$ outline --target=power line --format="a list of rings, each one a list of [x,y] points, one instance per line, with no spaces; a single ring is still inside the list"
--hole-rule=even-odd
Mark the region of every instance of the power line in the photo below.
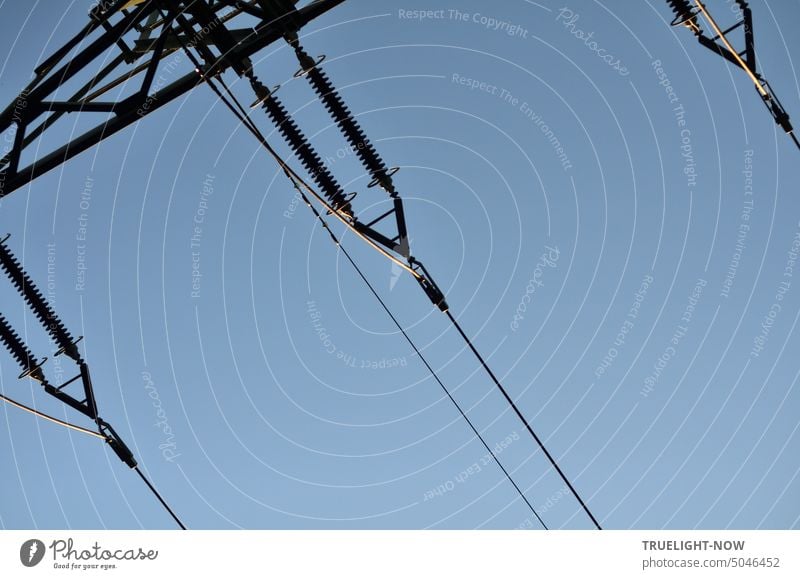
[[[342,252],[375,297],[426,367],[437,382],[490,454],[503,473],[519,494],[545,530],[549,529],[520,488],[510,475],[464,411],[448,390],[432,367],[394,315],[360,268],[329,227],[316,208],[312,206],[296,183],[295,187],[333,241]]]
[[[545,446],[542,441],[532,428],[527,420],[496,376],[486,362],[450,311],[446,313],[450,320],[492,380],[509,404],[515,413],[522,422],[531,436],[545,455],[553,467],[578,501],[581,506],[598,530],[602,529],[600,524],[557,463]]]
[[[172,517],[182,530],[186,530],[185,526],[156,489],[141,471],[138,466],[135,466],[134,469],[159,501]]]
[[[416,345],[380,296],[358,265],[333,232],[325,220],[306,196],[295,177],[288,169],[288,165],[280,158],[278,159],[287,177],[328,234],[333,242],[342,252],[394,323],[423,363],[487,450],[537,519],[544,529],[549,529],[520,488],[507,471],[478,430],[438,376]],[[256,136],[261,143],[266,143],[266,139],[251,119],[242,116],[226,102],[236,115]],[[226,90],[240,109],[242,108],[238,101],[226,86]],[[215,91],[224,100],[220,92]],[[273,155],[278,155],[272,150]]]
[[[0,394],[0,399],[39,418],[49,421],[63,427],[104,440],[121,460],[131,468],[136,469],[160,502],[184,530],[185,528],[165,501],[139,470],[134,456],[110,424],[101,419],[98,414],[87,364],[83,359],[76,345],[79,340],[74,340],[12,253],[5,245],[6,238],[0,242],[0,260],[2,267],[55,341],[61,346],[60,352],[64,352],[80,366],[80,373],[57,388],[47,382],[41,363],[36,360],[28,347],[10,325],[4,316],[0,313],[0,339],[24,371],[19,378],[28,377],[42,384],[47,393],[53,395],[62,402],[92,418],[97,424],[98,432],[93,431],[59,419]],[[81,403],[61,390],[79,378],[83,382],[86,399]]]
[[[325,220],[302,191],[300,184],[325,205],[328,206],[271,146],[238,100],[221,77],[219,80],[235,106],[224,96],[211,78],[201,74],[200,64],[185,45],[182,46],[203,79],[212,89],[218,97],[271,155],[283,170],[289,180],[334,242],[339,248],[422,361],[431,374],[487,449],[498,465],[544,528],[548,528],[519,487],[500,462],[477,429],[443,383],[355,261],[350,255],[330,228]],[[600,524],[544,444],[532,428],[529,423],[456,320],[448,309],[447,316],[458,331],[527,430],[598,530],[602,528]]]
[[[244,108],[222,79],[220,81],[235,106],[223,95],[212,79],[204,76],[205,81],[220,99],[246,128],[250,131],[278,163],[294,187],[328,233],[334,243],[342,252],[408,342],[417,355],[489,453],[544,529],[549,529],[526,496],[502,464],[478,430],[458,403],[454,398],[413,341],[372,285],[363,272],[332,231],[322,216],[312,204],[301,188],[301,184],[313,194],[310,186],[302,180],[269,144],[264,136],[246,112]],[[184,49],[199,71],[199,63],[184,45]]]
[[[7,396],[0,394],[0,399],[13,406],[30,413],[37,417],[54,423],[58,425],[108,442],[110,438],[105,435],[59,419],[27,406]],[[187,529],[184,525],[160,494],[140,470],[137,465],[133,468],[139,475],[159,501],[180,527],[183,531]]]

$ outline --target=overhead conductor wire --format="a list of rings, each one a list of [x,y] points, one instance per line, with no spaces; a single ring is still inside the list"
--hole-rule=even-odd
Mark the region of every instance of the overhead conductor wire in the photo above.
[[[301,186],[326,207],[352,230],[348,223],[341,217],[337,211],[322,199],[304,179],[296,173],[268,142],[221,77],[219,80],[235,106],[224,96],[211,77],[203,74],[200,63],[181,40],[185,52],[192,62],[201,78],[215,93],[223,103],[256,138],[278,164],[334,242],[340,249],[420,358],[486,448],[543,527],[548,528],[521,490],[500,462],[474,425],[418,349],[415,344],[353,259],[330,229],[322,216],[310,202],[302,190]],[[580,496],[575,488],[517,406],[451,313],[447,311],[448,317],[516,414],[555,470],[567,486],[597,529],[602,529],[601,525]],[[415,275],[420,275],[404,264],[399,264]],[[394,261],[399,261],[390,254],[386,254]]]
[[[214,83],[213,79],[200,73],[200,64],[184,45],[184,50],[190,58],[205,82],[225,105],[259,142],[276,161],[321,225],[329,235],[334,244],[339,248],[386,312],[420,359],[483,445],[543,528],[547,530],[547,526],[521,489],[513,479],[479,431],[455,399],[405,330],[396,318],[352,257],[342,245],[325,220],[303,191],[303,187],[321,202],[327,205],[272,147],[249,116],[246,111],[221,78],[220,82],[236,106],[231,103]],[[407,270],[414,272],[405,266]]]
[[[24,271],[21,265],[6,247],[3,239],[0,243],[0,263],[36,315],[57,343],[81,366],[86,365],[69,333],[31,280]],[[42,370],[42,366],[2,314],[0,314],[0,341],[17,361],[23,371],[19,378],[29,377],[46,387],[51,388]],[[96,416],[98,432],[61,420],[17,401],[0,393],[0,400],[42,419],[74,431],[101,439],[113,447],[122,444],[110,426]],[[171,508],[141,471],[131,455],[131,466],[145,482],[150,490],[182,529],[187,529]],[[112,431],[112,436],[102,431],[103,425]]]
[[[360,159],[372,176],[375,183],[379,183],[392,197],[397,194],[385,164],[378,153],[367,140],[366,136],[327,76],[319,67],[321,61],[315,61],[301,46],[298,38],[294,36],[290,41],[301,65],[301,69],[306,75],[314,90],[350,143],[354,150],[358,151]],[[574,495],[595,526],[600,529],[599,523],[532,428],[507,392],[447,307],[446,312],[448,317],[519,418],[556,471]]]
[[[61,420],[45,413],[25,405],[1,393],[0,394],[0,399],[6,403],[19,409],[27,412],[37,417],[74,431],[107,441],[108,439],[107,435]],[[182,530],[186,530],[186,527],[161,495],[141,471],[137,465],[134,469],[146,484],[149,489],[164,507]]]
[[[470,340],[450,311],[448,311],[447,315],[454,326],[457,330],[496,386],[509,404],[512,409],[524,425],[526,429],[545,455],[552,466],[577,500],[584,511],[598,530],[603,530],[600,524],[549,451],[536,433],[511,397],[488,365],[488,364]]]

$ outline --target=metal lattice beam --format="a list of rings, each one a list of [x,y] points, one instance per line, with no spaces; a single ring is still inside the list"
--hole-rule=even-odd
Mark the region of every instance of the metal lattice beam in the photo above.
[[[89,24],[35,70],[35,78],[0,114],[0,133],[14,132],[13,144],[0,160],[0,199],[187,93],[203,82],[206,75],[216,76],[231,68],[240,74],[247,69],[249,57],[281,38],[283,32],[282,23],[270,20],[258,1],[170,0],[151,0],[139,3],[118,0],[111,3],[100,4],[91,12]],[[154,91],[154,77],[160,63],[183,44],[188,43],[199,50],[204,59],[203,69],[194,71]],[[36,145],[55,123],[66,114],[86,116],[99,114],[112,115],[51,151],[40,154]],[[297,10],[295,24],[303,27],[345,0],[316,0]],[[60,99],[55,95],[61,86],[85,73],[90,65],[108,62],[68,99]],[[99,100],[108,92],[141,76],[141,81],[135,93],[118,101]],[[228,24],[243,16],[262,18],[255,27],[230,29]],[[193,33],[177,31],[174,22],[179,14]],[[24,152],[34,152],[35,157],[27,165],[19,167]]]

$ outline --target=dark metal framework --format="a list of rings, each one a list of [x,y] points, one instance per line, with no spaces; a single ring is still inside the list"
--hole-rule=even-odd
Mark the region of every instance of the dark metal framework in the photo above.
[[[19,336],[2,314],[0,314],[0,339],[18,363],[22,370],[20,378],[27,377],[41,384],[46,393],[92,420],[97,425],[97,431],[122,461],[131,468],[138,466],[132,453],[110,424],[100,417],[95,397],[88,365],[81,355],[78,344],[82,338],[74,339],[7,246],[8,236],[0,242],[0,268],[7,276],[50,337],[59,348],[55,356],[65,355],[72,360],[77,367],[78,374],[59,385],[51,384],[43,371],[43,365],[47,359],[38,360]],[[76,394],[74,384],[80,384],[80,394]]]
[[[249,57],[282,37],[282,28],[265,13],[274,4],[287,4],[285,0],[277,2],[270,0],[115,0],[98,4],[90,11],[90,22],[76,35],[34,70],[35,78],[0,115],[0,134],[14,129],[14,145],[0,158],[0,198],[7,195],[202,84],[206,76],[217,76],[231,68],[243,75]],[[24,151],[35,150],[37,141],[65,114],[90,115],[103,112],[114,115],[54,150],[37,157],[28,165],[20,167],[20,159]],[[159,63],[184,45],[196,47],[205,59],[204,70],[192,72],[151,93]],[[345,0],[317,0],[298,10],[291,4],[294,24],[300,28]],[[55,96],[59,88],[105,56],[106,64],[66,101]],[[110,91],[140,76],[142,81],[136,93],[119,101],[100,100]],[[262,19],[254,28],[228,29],[228,24],[244,14]],[[185,22],[184,31],[179,33],[172,25],[177,16]]]
[[[382,253],[407,268],[434,304],[445,312],[448,307],[443,295],[420,261],[411,255],[403,203],[391,178],[397,168],[387,168],[319,65],[324,58],[315,61],[300,47],[298,33],[307,24],[345,0],[315,0],[298,9],[296,0],[115,0],[96,5],[90,13],[90,23],[34,71],[35,78],[0,115],[0,133],[13,134],[13,146],[0,157],[0,199],[204,83],[213,81],[229,70],[249,79],[263,108],[325,196],[327,209]],[[277,97],[256,78],[250,56],[283,37],[294,49],[302,66],[298,76],[305,76],[371,176],[370,186],[380,185],[390,196],[391,208],[380,215],[359,219],[352,205],[355,194],[343,191]],[[86,116],[99,114],[108,118],[49,153],[37,155],[42,136],[66,114]],[[172,53],[193,50],[197,55],[195,70],[163,87],[153,85],[159,65]],[[56,99],[56,91],[102,58],[107,63],[66,100]],[[141,77],[140,83],[134,93],[117,101],[102,100],[108,93]],[[229,24],[246,19],[257,25],[246,28],[229,28]],[[36,156],[28,165],[20,166],[23,153],[31,151]]]
[[[4,150],[0,159],[0,198],[13,192],[205,82],[229,69],[243,75],[250,67],[249,56],[281,38],[285,26],[268,15],[273,13],[275,5],[283,5],[298,29],[345,0],[315,0],[298,11],[293,7],[296,2],[257,0],[187,0],[110,0],[96,4],[90,12],[90,23],[34,70],[34,79],[0,115],[0,133],[13,134],[13,145]],[[58,348],[55,356],[65,355],[77,365],[77,374],[62,384],[51,384],[42,369],[46,359],[38,360],[5,318],[0,313],[0,340],[22,368],[21,378],[27,377],[41,384],[45,392],[94,422],[99,433],[124,463],[135,469],[137,465],[132,453],[111,426],[99,416],[88,365],[81,355],[78,344],[54,312],[6,245],[7,237],[0,242],[0,266]],[[42,137],[66,114],[90,116],[99,114],[107,118],[49,153],[37,155]],[[204,65],[155,91],[154,79],[160,65],[169,54],[194,46],[203,57]],[[56,94],[67,83],[85,74],[92,64],[103,67],[67,99],[58,98]],[[133,94],[119,100],[101,100],[110,92],[138,77],[142,79]],[[244,13],[261,21],[253,28],[228,30],[227,23]],[[36,156],[28,165],[20,167],[20,161],[27,150]]]
[[[312,58],[300,44],[299,30],[345,0],[314,0],[298,9],[296,0],[103,0],[90,11],[91,23],[34,71],[35,78],[0,115],[0,133],[13,134],[13,145],[0,154],[0,199],[202,84],[208,84],[275,159],[327,230],[327,224],[309,199],[313,198],[350,230],[389,259],[405,268],[414,277],[433,304],[446,314],[597,528],[598,522],[451,313],[444,296],[422,263],[411,254],[403,202],[392,176],[399,170],[385,163],[321,67],[325,57]],[[389,208],[376,209],[371,216],[356,207],[357,194],[345,192],[278,98],[275,89],[269,90],[256,76],[250,56],[279,39],[287,41],[301,66],[295,77],[305,77],[371,178],[367,188],[380,187],[389,197]],[[46,379],[42,365],[0,313],[0,339],[23,370],[20,378],[28,377],[41,384],[45,392],[96,423],[97,433],[59,420],[18,404],[22,408],[61,424],[104,439],[124,463],[136,470],[179,525],[186,528],[138,468],[132,453],[109,424],[100,418],[87,365],[74,340],[6,246],[0,241],[0,265],[59,349],[56,355],[67,355],[78,367],[78,375],[57,386]],[[228,69],[248,80],[257,98],[252,108],[262,107],[317,187],[314,191],[271,147],[221,77]],[[88,116],[101,114],[104,120],[49,153],[38,155],[43,136],[66,114]],[[484,445],[542,524],[547,527],[380,297],[349,255],[345,254]],[[186,53],[195,69],[162,88],[154,82],[160,64],[167,56],[180,50]],[[126,89],[141,78],[132,95],[116,100],[100,100],[117,88]],[[68,82],[84,82],[67,101],[56,97]],[[247,28],[228,28],[233,20],[257,23]],[[34,158],[21,167],[22,155],[30,151]],[[89,67],[99,61],[100,70],[92,75]],[[230,99],[224,96],[216,84],[222,84]],[[339,243],[329,228],[332,240]]]
[[[392,178],[397,169],[386,166],[320,66],[324,58],[312,59],[301,46],[298,32],[311,21],[340,4],[345,0],[315,0],[298,9],[296,0],[109,0],[93,6],[88,25],[34,70],[34,79],[0,115],[0,133],[13,136],[13,143],[0,157],[0,199],[206,82],[216,90],[216,82],[228,69],[248,79],[257,97],[256,106],[261,105],[320,190],[321,196],[309,188],[319,202],[350,229],[389,258],[403,265],[415,278],[432,302],[445,312],[448,308],[443,295],[422,264],[411,255],[403,204]],[[296,76],[305,76],[371,177],[369,187],[380,186],[390,197],[390,208],[367,222],[360,221],[354,208],[355,193],[346,194],[277,97],[257,79],[250,56],[282,38],[293,48],[301,67]],[[0,339],[23,369],[22,375],[40,383],[45,392],[96,423],[97,431],[128,466],[137,467],[132,454],[109,424],[99,417],[89,370],[74,340],[4,243],[0,240],[0,265],[59,349],[56,355],[65,354],[77,364],[78,374],[61,385],[50,384],[41,364],[0,313]],[[86,131],[53,150],[40,155],[42,140],[64,115],[99,116],[103,118]],[[156,74],[167,56],[179,51],[187,53],[195,69],[163,87],[155,83]],[[68,82],[83,84],[66,100],[57,95]],[[129,96],[115,100],[102,100],[117,89],[124,90],[131,86],[136,87]],[[245,20],[256,25],[245,28],[230,28],[228,24]],[[73,384],[82,384],[82,395],[70,393]],[[35,157],[21,167],[24,153]],[[100,69],[91,74],[93,64]]]

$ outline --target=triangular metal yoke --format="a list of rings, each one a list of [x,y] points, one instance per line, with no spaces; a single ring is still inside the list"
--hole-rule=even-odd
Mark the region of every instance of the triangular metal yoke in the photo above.
[[[300,44],[298,22],[302,22],[299,11],[287,0],[272,2],[260,0],[260,4],[280,29],[285,40],[294,49],[300,68],[294,77],[305,77],[347,142],[351,150],[363,165],[370,179],[368,188],[379,187],[388,194],[391,204],[388,210],[366,217],[357,209],[356,194],[344,191],[307,138],[288,113],[275,93],[259,81],[252,70],[246,71],[245,76],[249,79],[257,97],[256,104],[263,108],[325,197],[329,212],[336,213],[351,229],[376,245],[397,263],[403,264],[416,279],[432,302],[444,312],[448,307],[443,294],[424,267],[411,253],[403,201],[392,178],[399,168],[388,166],[368,138],[365,132],[321,66],[326,56],[312,58]]]
[[[700,44],[723,58],[728,62],[741,69],[749,76],[766,107],[776,123],[790,136],[800,150],[800,143],[795,134],[787,112],[767,81],[758,72],[754,41],[754,34],[751,10],[746,0],[733,0],[739,11],[740,18],[726,29],[721,28],[701,0],[666,0],[675,15],[671,25],[687,27],[692,31]],[[703,30],[700,23],[701,18],[710,26],[714,35],[709,37]],[[732,37],[740,30],[742,31],[741,39],[737,40]],[[733,47],[737,44],[745,46],[740,50]]]
[[[55,356],[66,355],[77,365],[78,374],[59,385],[53,385],[46,376],[43,367],[47,359],[38,360],[4,316],[0,312],[0,340],[22,369],[19,379],[29,378],[41,384],[44,392],[93,421],[98,431],[120,459],[133,469],[137,465],[132,453],[110,425],[99,416],[91,378],[88,365],[82,357],[77,346],[82,338],[74,339],[7,246],[8,236],[0,242],[0,268],[7,276],[57,347]]]
[[[741,18],[728,28],[712,37],[707,36],[702,29],[698,18],[702,12],[701,5],[688,0],[666,0],[675,15],[671,26],[684,26],[693,31],[700,44],[727,60],[734,65],[743,69],[742,63],[729,49],[723,41],[723,37],[730,41],[729,35],[741,28],[743,32],[744,49],[737,53],[752,72],[756,74],[756,62],[753,37],[752,14],[748,4],[743,0],[733,0],[740,10]]]

